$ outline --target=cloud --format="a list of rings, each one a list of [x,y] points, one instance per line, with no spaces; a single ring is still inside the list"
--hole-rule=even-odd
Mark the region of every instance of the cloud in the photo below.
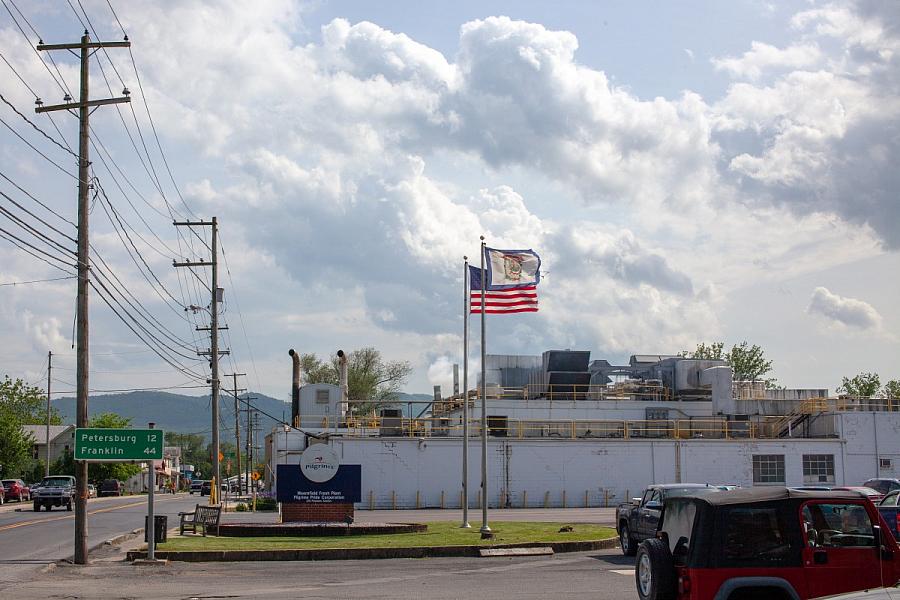
[[[841,296],[833,293],[824,287],[817,287],[813,292],[807,310],[809,314],[823,317],[834,323],[854,329],[867,330],[881,330],[883,318],[873,306],[861,300]]]
[[[782,49],[754,40],[751,44],[751,49],[738,58],[734,57],[716,58],[711,60],[716,70],[727,72],[734,77],[756,80],[766,72],[776,68],[783,69],[810,68],[818,63],[821,57],[821,53],[817,45],[811,43],[795,44]]]

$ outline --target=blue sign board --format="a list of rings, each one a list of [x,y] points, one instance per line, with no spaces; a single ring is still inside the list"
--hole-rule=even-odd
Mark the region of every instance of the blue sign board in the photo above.
[[[340,465],[335,475],[328,481],[321,483],[312,482],[302,474],[299,465],[277,465],[277,498],[278,502],[305,503],[357,503],[361,501],[361,465]]]

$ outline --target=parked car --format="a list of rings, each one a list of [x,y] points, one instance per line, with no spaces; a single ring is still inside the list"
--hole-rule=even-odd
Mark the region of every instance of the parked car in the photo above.
[[[211,492],[211,480],[204,480],[201,485],[200,494],[202,496],[209,496]]]
[[[88,484],[88,488],[89,498],[93,498],[97,497],[97,489],[95,485],[93,484]]]
[[[4,479],[2,482],[2,486],[4,490],[5,501],[11,501],[14,497],[17,501],[21,502],[30,500],[31,496],[30,488],[26,485],[24,481],[20,479]]]
[[[866,481],[861,485],[875,490],[884,495],[885,495],[894,490],[900,490],[900,480],[893,478],[875,478]]]
[[[900,505],[900,490],[895,490],[890,492],[879,502],[877,507],[879,512],[886,522],[895,540],[900,540]]]
[[[844,486],[842,487],[836,487],[831,489],[834,491],[851,491],[856,492],[865,496],[877,505],[883,498],[885,495],[874,489],[863,486]]]
[[[622,552],[627,556],[634,556],[640,543],[644,540],[655,536],[660,514],[664,501],[668,498],[687,495],[694,495],[700,493],[721,491],[729,486],[717,486],[706,484],[698,484],[684,483],[682,484],[671,484],[653,485],[648,487],[641,498],[633,498],[632,502],[619,505],[616,512],[616,521]]]
[[[895,584],[900,580],[900,549],[893,537],[886,534],[887,525],[873,504],[853,491],[803,491],[780,487],[758,487],[710,494],[669,498],[664,504],[657,537],[646,540],[638,547],[635,574],[637,591],[641,599],[713,600],[723,598],[808,599]]]
[[[120,481],[113,479],[107,479],[102,482],[99,489],[99,497],[110,496],[122,496],[124,493],[124,484]]]
[[[40,487],[32,490],[33,507],[35,512],[40,511],[41,507],[45,507],[49,511],[55,506],[65,506],[67,510],[71,511],[75,495],[75,478],[71,476],[58,475],[43,478]]]
[[[204,480],[198,480],[196,479],[191,481],[189,492],[191,496],[196,492],[200,493],[204,482]]]

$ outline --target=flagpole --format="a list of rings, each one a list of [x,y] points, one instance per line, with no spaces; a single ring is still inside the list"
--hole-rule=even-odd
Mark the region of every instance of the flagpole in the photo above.
[[[468,339],[469,328],[468,323],[468,316],[470,309],[470,295],[468,279],[469,271],[468,258],[464,255],[464,307],[463,364],[463,430],[462,465],[462,480],[463,498],[462,502],[463,514],[463,521],[460,528],[471,528],[468,517],[468,507],[469,503],[468,492],[468,459],[469,427],[468,398],[468,352],[469,348]]]
[[[491,533],[488,521],[488,504],[487,457],[486,384],[486,352],[485,348],[486,332],[485,297],[485,291],[488,284],[485,269],[485,247],[484,236],[480,236],[481,242],[481,362],[481,411],[482,489],[482,525],[480,529],[482,533]]]

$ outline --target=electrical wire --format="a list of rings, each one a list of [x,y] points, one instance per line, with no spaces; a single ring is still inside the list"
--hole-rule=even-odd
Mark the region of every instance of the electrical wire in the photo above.
[[[78,278],[74,275],[70,276],[44,279],[25,281],[10,282],[6,282],[0,283],[0,287],[9,286],[13,286],[31,284],[60,281],[64,280],[68,280]]]
[[[0,176],[14,186],[14,187],[61,220],[77,228],[77,225],[64,217],[52,209],[46,204],[42,202],[26,190],[13,181],[6,175],[2,172],[0,172]]]
[[[0,118],[0,122],[17,137],[48,162],[73,179],[78,181],[79,177],[70,172],[63,167],[40,150],[27,140],[7,123],[1,116]]]
[[[0,93],[0,100],[8,106],[33,128],[51,142],[64,151],[66,151],[77,159],[80,158],[71,149],[61,144],[51,136],[45,132],[21,112]]]

